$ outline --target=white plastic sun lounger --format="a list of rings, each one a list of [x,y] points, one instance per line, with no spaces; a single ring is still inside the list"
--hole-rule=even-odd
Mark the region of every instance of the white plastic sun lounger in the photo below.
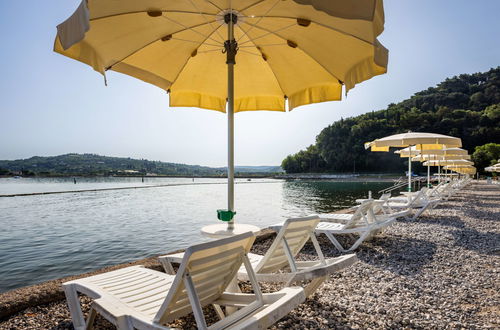
[[[130,267],[64,283],[63,288],[65,292],[75,329],[80,330],[86,328],[77,293],[82,293],[94,299],[86,327],[90,330],[97,312],[120,329],[171,329],[164,325],[193,311],[198,329],[263,329],[273,324],[305,300],[304,290],[299,287],[287,287],[275,293],[262,293],[259,286],[247,255],[255,238],[251,232],[241,235],[192,246],[186,249],[180,268],[175,276],[137,266]],[[225,291],[227,287],[235,276],[242,263],[246,267],[254,294],[231,293]],[[202,308],[212,303],[220,310],[220,306],[233,307],[239,310],[208,327]]]
[[[339,251],[343,253],[353,251],[365,240],[384,229],[395,221],[395,217],[384,216],[383,218],[378,218],[373,212],[373,200],[367,200],[360,205],[350,219],[345,223],[337,223],[330,221],[321,221],[316,227],[316,233],[321,234],[325,234]],[[339,242],[334,235],[342,235],[344,234],[358,234],[359,237],[352,246],[345,248]]]
[[[389,200],[387,206],[391,209],[411,209],[415,212],[412,218],[414,220],[418,218],[422,214],[430,207],[435,207],[441,199],[437,198],[430,198],[426,196],[427,188],[424,187],[417,193],[412,196],[408,198],[407,202],[402,203],[397,201],[397,199],[394,201]]]
[[[324,258],[321,249],[314,233],[316,225],[321,221],[318,216],[311,216],[309,217],[288,219],[282,224],[271,226],[271,228],[279,232],[265,255],[261,255],[249,253],[248,256],[258,281],[278,283],[285,283],[285,286],[289,286],[295,283],[305,281],[310,281],[305,287],[306,296],[310,295],[327,279],[329,275],[351,265],[357,261],[355,254],[350,254],[334,258]],[[297,261],[296,257],[310,238],[320,260],[314,261]],[[182,253],[160,256],[159,259],[164,268],[167,273],[174,273],[172,263],[179,263],[184,254]],[[237,276],[239,280],[250,280],[250,275],[245,268],[241,267],[238,272]]]
[[[391,195],[390,193],[386,193],[381,195],[379,199],[373,201],[373,212],[377,217],[379,221],[390,218],[402,218],[402,217],[406,218],[411,212],[409,209],[405,209],[395,210],[390,208],[388,204],[390,199]],[[362,203],[371,200],[369,199],[357,199],[356,202],[361,204]]]

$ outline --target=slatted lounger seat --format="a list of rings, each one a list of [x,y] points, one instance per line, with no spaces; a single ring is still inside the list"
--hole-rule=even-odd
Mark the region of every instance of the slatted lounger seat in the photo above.
[[[315,236],[314,231],[316,226],[320,220],[317,216],[309,216],[311,217],[288,219],[282,224],[270,227],[279,232],[265,255],[261,255],[250,253],[248,254],[252,267],[255,272],[258,281],[266,282],[283,283],[288,286],[298,282],[310,281],[305,287],[306,295],[310,296],[329,275],[351,265],[357,261],[355,254],[350,254],[335,258],[324,258],[323,254]],[[310,238],[320,259],[315,261],[299,261],[295,258]],[[159,256],[160,263],[164,266],[166,273],[174,273],[172,263],[179,263],[183,256],[183,253]],[[239,280],[249,280],[250,275],[245,268],[241,267],[237,275]]]
[[[330,221],[321,221],[316,227],[315,232],[318,234],[325,234],[339,251],[343,253],[353,251],[364,241],[373,235],[381,231],[394,222],[396,218],[389,215],[385,215],[382,217],[376,216],[373,211],[374,202],[371,200],[366,200],[357,208],[355,212],[346,223],[337,223]],[[352,246],[345,248],[340,243],[335,237],[335,235],[344,235],[347,234],[358,234],[359,237]]]
[[[198,329],[263,329],[273,324],[305,300],[304,290],[299,287],[287,287],[275,293],[262,293],[259,286],[247,255],[255,238],[251,232],[232,237],[188,247],[176,275],[171,275],[137,266],[130,267],[102,274],[67,282],[63,286],[75,329],[79,330],[87,328],[79,304],[78,293],[84,294],[94,299],[87,324],[91,328],[97,312],[120,329],[171,329],[164,325],[193,312]],[[242,265],[246,267],[254,294],[230,293],[226,289]],[[236,308],[236,312],[207,327],[202,308],[213,303],[219,311],[221,306]]]

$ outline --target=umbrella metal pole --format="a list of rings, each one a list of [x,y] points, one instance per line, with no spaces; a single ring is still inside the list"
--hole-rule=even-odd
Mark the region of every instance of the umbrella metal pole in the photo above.
[[[410,192],[412,191],[411,184],[411,145],[409,149],[408,168],[408,191]]]
[[[427,165],[427,187],[430,187],[430,167],[431,166]]]
[[[228,104],[227,108],[228,128],[228,210],[234,213],[234,69],[236,50],[236,43],[234,39],[234,18],[237,18],[230,13],[229,12],[226,22],[228,25],[228,39],[225,46],[227,54],[228,84]],[[227,230],[234,230],[234,219],[231,219],[228,223]]]

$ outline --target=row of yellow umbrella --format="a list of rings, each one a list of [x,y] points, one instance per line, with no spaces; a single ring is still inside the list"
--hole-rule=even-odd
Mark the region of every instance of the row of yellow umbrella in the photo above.
[[[473,164],[470,160],[467,150],[461,149],[462,143],[460,138],[453,137],[435,133],[409,132],[389,136],[366,143],[365,148],[374,151],[389,151],[389,148],[404,148],[396,151],[401,157],[408,158],[408,190],[411,191],[411,165],[412,161],[418,161],[423,162],[423,165],[427,166],[427,182],[430,187],[430,166],[444,166],[444,169],[453,171],[462,174],[475,174],[476,170]]]

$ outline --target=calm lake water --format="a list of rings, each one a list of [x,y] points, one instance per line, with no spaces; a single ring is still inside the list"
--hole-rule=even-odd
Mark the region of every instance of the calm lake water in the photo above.
[[[146,178],[144,183],[138,178],[79,178],[76,185],[72,179],[0,179],[0,195],[7,194],[129,187],[140,187],[169,184],[184,184],[175,186],[70,193],[0,198],[0,292],[69,275],[77,274],[174,250],[205,240],[200,233],[200,228],[205,225],[217,223],[216,208],[226,208],[226,179],[211,179],[167,178]],[[262,228],[292,217],[331,212],[354,205],[356,198],[367,197],[369,189],[376,192],[391,185],[390,182],[379,183],[316,181],[291,181],[255,179],[249,182],[242,179],[236,180],[235,195],[236,222],[255,224]]]

